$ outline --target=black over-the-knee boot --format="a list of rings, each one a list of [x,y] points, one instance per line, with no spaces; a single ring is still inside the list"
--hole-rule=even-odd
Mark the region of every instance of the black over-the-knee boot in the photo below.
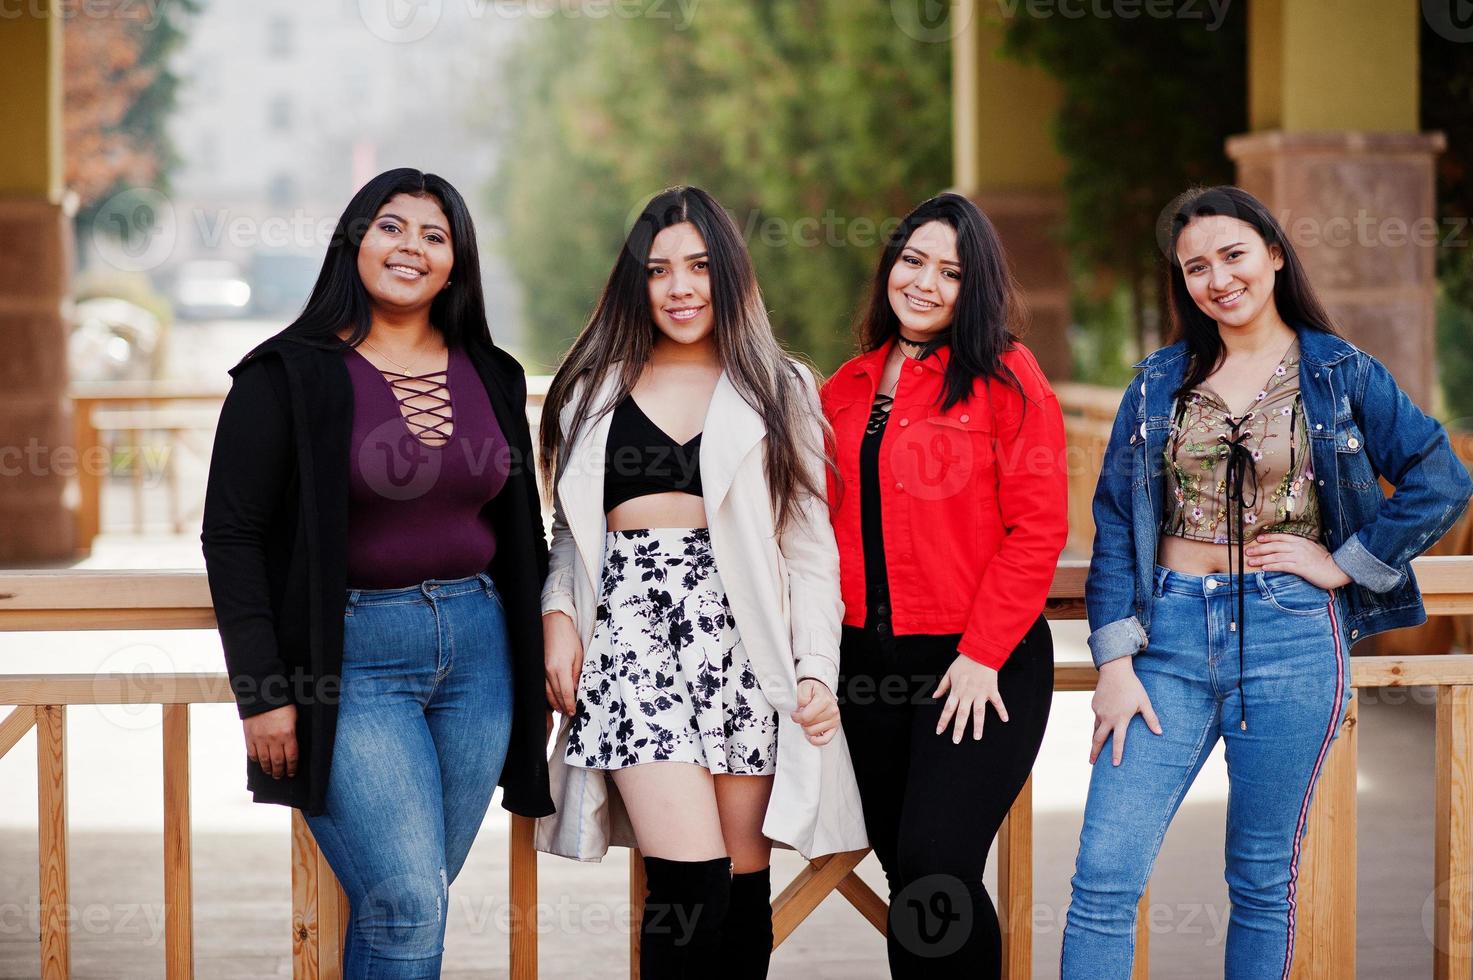
[[[641,926],[640,968],[642,980],[683,980],[709,974],[720,952],[720,939],[731,892],[730,859],[726,857],[704,861],[682,861],[645,857],[644,862],[648,891]]]
[[[766,980],[773,943],[772,910],[770,899],[770,867],[758,871],[733,874],[729,907],[722,933],[718,976],[725,980]]]

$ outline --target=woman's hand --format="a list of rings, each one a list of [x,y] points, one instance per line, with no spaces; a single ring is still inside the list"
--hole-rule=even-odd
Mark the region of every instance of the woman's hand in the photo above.
[[[1008,715],[998,690],[998,671],[962,655],[958,655],[939,683],[933,699],[949,694],[940,716],[936,731],[939,736],[954,719],[953,744],[959,744],[964,737],[968,720],[972,719],[974,740],[982,739],[986,705],[991,703],[1004,723],[1008,721]]]
[[[1099,669],[1099,677],[1092,703],[1095,720],[1090,759],[1091,766],[1097,761],[1106,740],[1113,735],[1112,764],[1118,767],[1122,761],[1128,727],[1135,714],[1139,713],[1151,731],[1159,736],[1163,731],[1144,688],[1135,674],[1131,657],[1125,656],[1106,663]]]
[[[809,742],[820,747],[831,741],[840,723],[840,716],[836,698],[826,685],[816,679],[806,678],[799,681],[798,690],[798,709],[790,716],[793,721],[801,726]]]
[[[545,691],[548,704],[555,710],[568,717],[575,713],[577,691],[583,658],[582,642],[575,624],[565,612],[553,611],[542,616],[545,658]]]
[[[293,704],[288,704],[242,720],[248,757],[258,763],[265,772],[276,779],[295,776],[298,768],[298,747],[295,731],[298,708]]]
[[[1330,590],[1349,584],[1352,580],[1334,561],[1329,552],[1317,541],[1298,535],[1279,533],[1258,535],[1245,549],[1248,565],[1261,571],[1285,571],[1297,575],[1319,588]]]

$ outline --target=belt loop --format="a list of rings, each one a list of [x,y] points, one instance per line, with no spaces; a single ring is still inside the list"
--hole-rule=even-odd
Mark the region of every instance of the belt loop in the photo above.
[[[1163,566],[1157,566],[1154,575],[1155,580],[1154,587],[1154,596],[1159,599],[1164,591],[1164,585],[1167,577],[1170,573],[1169,569]]]
[[[495,585],[494,581],[488,573],[483,571],[476,574],[485,591],[489,593],[495,591]]]
[[[1260,596],[1266,599],[1270,598],[1272,594],[1272,590],[1267,581],[1267,572],[1261,570],[1253,574]]]
[[[345,608],[345,614],[352,614],[360,598],[361,590],[352,588],[349,592]]]

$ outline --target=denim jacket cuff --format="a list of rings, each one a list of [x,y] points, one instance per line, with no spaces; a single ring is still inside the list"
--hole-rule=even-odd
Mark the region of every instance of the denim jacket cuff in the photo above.
[[[1147,633],[1135,616],[1106,624],[1092,632],[1087,641],[1096,668],[1119,658],[1136,654],[1146,647],[1148,640]]]
[[[1384,593],[1402,585],[1406,578],[1405,574],[1379,560],[1360,542],[1359,535],[1351,535],[1331,556],[1337,566],[1358,584],[1376,593]]]

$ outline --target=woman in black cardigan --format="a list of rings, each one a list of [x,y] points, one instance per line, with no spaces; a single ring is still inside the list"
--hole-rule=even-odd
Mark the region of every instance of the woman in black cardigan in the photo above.
[[[221,414],[209,475],[202,540],[216,617],[247,744],[247,783],[257,801],[300,807],[349,897],[352,915],[344,967],[346,976],[437,975],[449,891],[499,780],[505,809],[534,818],[552,813],[544,748],[547,732],[539,594],[547,565],[520,364],[492,343],[485,318],[474,229],[462,197],[441,178],[400,168],[374,178],[355,195],[341,218],[311,297],[296,321],[241,360]]]

